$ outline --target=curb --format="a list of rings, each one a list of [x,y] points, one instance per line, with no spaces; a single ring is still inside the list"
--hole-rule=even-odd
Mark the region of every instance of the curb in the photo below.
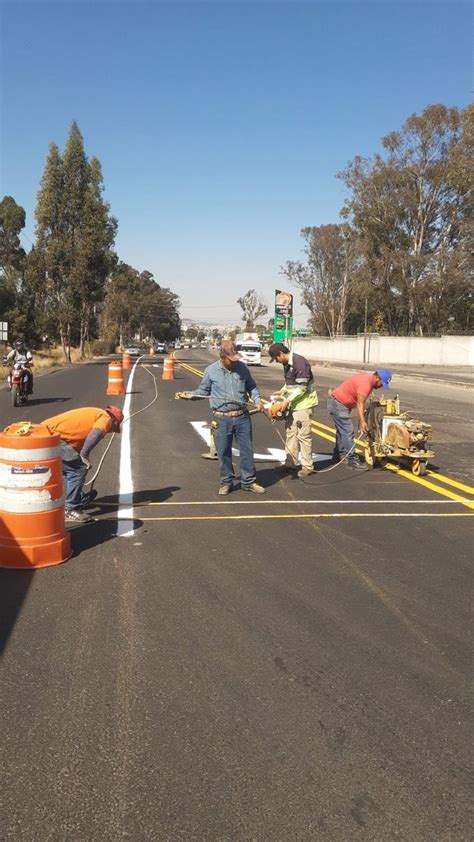
[[[393,371],[393,376],[401,379],[410,380],[419,380],[429,383],[433,383],[462,388],[469,390],[474,390],[474,383],[469,383],[465,381],[452,380],[448,380],[427,375],[411,373],[410,374]],[[324,365],[317,361],[310,361],[311,365],[317,368],[322,368],[326,370],[343,371],[362,371],[371,369],[361,369],[348,365],[344,366],[342,362],[337,365]]]

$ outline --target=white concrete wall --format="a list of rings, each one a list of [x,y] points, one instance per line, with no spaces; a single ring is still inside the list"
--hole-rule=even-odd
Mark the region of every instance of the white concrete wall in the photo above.
[[[321,360],[364,363],[364,341],[366,346],[365,362],[373,365],[392,364],[419,365],[474,366],[474,336],[445,336],[434,338],[402,337],[382,336],[371,334],[365,340],[363,335],[331,338],[321,337],[298,338],[293,340],[293,350],[313,360]]]

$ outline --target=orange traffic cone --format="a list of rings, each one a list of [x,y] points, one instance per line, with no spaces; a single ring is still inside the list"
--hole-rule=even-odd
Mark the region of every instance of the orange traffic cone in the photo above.
[[[71,554],[70,534],[65,530],[62,466],[59,435],[50,433],[46,427],[23,422],[10,425],[0,436],[0,567],[19,569],[40,568],[59,564],[67,560]]]
[[[174,360],[169,357],[165,357],[163,364],[163,369],[162,380],[174,380]]]
[[[128,370],[132,368],[132,360],[130,354],[126,352],[123,353],[123,358],[122,362],[123,370]]]
[[[108,382],[106,394],[109,395],[124,395],[125,392],[122,363],[119,361],[109,363],[108,372]]]

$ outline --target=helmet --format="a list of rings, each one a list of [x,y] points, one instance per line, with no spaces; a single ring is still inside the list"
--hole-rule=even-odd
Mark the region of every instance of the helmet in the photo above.
[[[106,406],[106,410],[111,417],[117,422],[118,426],[123,422],[124,418],[123,412],[119,407],[113,406]]]
[[[20,348],[24,347],[24,340],[20,337],[19,337],[15,340],[15,344],[14,342],[16,348]]]

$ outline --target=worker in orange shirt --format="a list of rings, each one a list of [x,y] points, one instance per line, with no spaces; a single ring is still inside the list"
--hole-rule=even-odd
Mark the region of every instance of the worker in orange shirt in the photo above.
[[[120,407],[108,406],[104,409],[95,407],[83,407],[65,412],[47,419],[43,423],[52,434],[59,434],[61,440],[60,447],[63,475],[66,487],[65,510],[65,517],[68,522],[85,523],[92,519],[82,509],[92,498],[91,494],[84,494],[83,485],[87,472],[91,466],[89,455],[102,438],[109,433],[119,433],[124,416]]]
[[[350,415],[352,408],[357,409],[359,431],[363,434],[367,432],[367,424],[365,418],[365,402],[374,389],[388,388],[392,375],[389,370],[380,368],[375,372],[360,371],[351,376],[337,387],[329,390],[327,407],[336,427],[336,440],[333,457],[337,461],[341,460],[349,454],[347,461],[347,466],[352,469],[365,470],[365,466],[355,452],[354,427]]]

